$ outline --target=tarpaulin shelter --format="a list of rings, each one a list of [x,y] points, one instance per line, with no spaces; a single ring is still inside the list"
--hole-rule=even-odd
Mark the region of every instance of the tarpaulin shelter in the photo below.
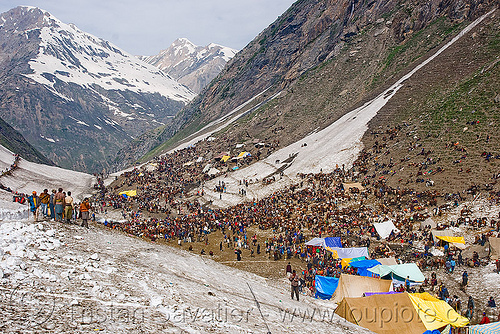
[[[380,294],[367,297],[353,298],[344,298],[340,303],[334,312],[350,322],[380,334],[420,334],[425,333],[426,329],[406,292],[399,294],[392,294],[386,295]]]
[[[340,259],[349,258],[363,257],[369,258],[368,250],[367,247],[360,247],[346,248],[330,247],[326,247],[324,248],[332,252],[332,256],[335,258],[342,258]]]
[[[319,275],[315,275],[315,284],[316,292],[315,296],[316,298],[325,299],[330,299],[337,288],[339,280],[339,278],[333,277],[328,277]]]
[[[494,322],[492,323],[480,325],[474,325],[469,327],[469,334],[495,334],[500,333],[500,322]]]
[[[341,238],[339,237],[325,237],[324,240],[325,249],[327,247],[334,248],[332,247],[342,248]]]
[[[391,258],[377,258],[376,260],[381,263],[379,264],[386,265],[397,265],[397,262],[395,258],[393,257],[389,257]]]
[[[358,275],[363,276],[372,277],[372,273],[366,269],[371,268],[377,265],[380,265],[380,262],[376,260],[358,260],[360,261],[355,261],[348,264],[352,267],[357,268],[357,271]]]
[[[469,322],[468,318],[463,317],[454,310],[449,304],[442,300],[436,298],[425,292],[423,293],[410,293],[408,295],[419,315],[426,329],[432,330],[441,328],[449,324],[454,327],[465,327]]]
[[[439,241],[437,240],[442,240],[449,243],[449,244],[461,249],[465,249],[465,241],[463,237],[457,236],[456,237],[456,233],[452,230],[442,230],[438,231],[436,230],[432,230],[433,237],[435,242]]]
[[[349,297],[362,297],[364,293],[369,292],[389,292],[391,285],[391,281],[368,277],[355,275],[341,274],[339,279],[337,288],[334,293],[331,300],[335,303],[340,303],[344,298]]]
[[[125,197],[132,197],[137,196],[137,191],[135,190],[126,190],[128,191],[123,191],[118,194],[121,195]]]
[[[500,258],[500,238],[495,238],[491,237],[489,238],[490,250],[490,257],[492,260],[496,260]]]
[[[224,162],[228,161],[231,157],[227,155],[225,155],[220,159],[223,163]]]
[[[324,239],[322,238],[318,238],[316,237],[305,243],[306,246],[323,247],[324,245]]]
[[[342,268],[348,267],[352,262],[360,261],[361,260],[365,260],[365,259],[364,255],[363,257],[351,258],[344,258],[341,260],[341,264]]]
[[[460,237],[444,236],[436,236],[436,238],[437,238],[444,241],[451,243],[459,243],[464,244],[465,242],[464,237]]]
[[[221,171],[216,168],[210,168],[210,170],[206,173],[209,175],[214,175],[219,173]]]
[[[240,152],[238,156],[236,157],[239,158],[245,157],[249,157],[252,155],[248,152],[244,151],[245,152]]]
[[[202,172],[205,173],[209,171],[212,165],[213,164],[208,164],[203,168]]]
[[[396,232],[400,231],[394,226],[393,220],[389,220],[381,223],[375,223],[373,224],[377,232],[382,239],[386,239],[390,235],[392,231]]]
[[[390,275],[394,279],[401,281],[405,281],[408,276],[409,280],[413,282],[422,282],[426,279],[416,264],[412,263],[406,263],[404,264],[393,265],[389,266],[385,265],[380,265],[366,269],[369,271],[382,277]]]

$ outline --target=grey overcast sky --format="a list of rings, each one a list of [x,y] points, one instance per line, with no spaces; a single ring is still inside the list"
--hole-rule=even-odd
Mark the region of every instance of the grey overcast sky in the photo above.
[[[64,23],[73,23],[82,30],[111,42],[127,52],[137,55],[153,55],[166,48],[177,38],[185,37],[195,44],[203,46],[214,43],[240,50],[279,16],[285,12],[296,0],[0,0],[0,14],[20,5],[34,6],[46,10]]]

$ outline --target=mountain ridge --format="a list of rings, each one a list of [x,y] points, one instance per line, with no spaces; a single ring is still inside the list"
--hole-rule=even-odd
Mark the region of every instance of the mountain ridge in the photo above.
[[[185,85],[195,92],[199,94],[209,82],[218,75],[225,65],[237,52],[236,50],[213,43],[203,47],[195,45],[186,38],[179,38],[172,43],[168,48],[159,52],[159,54],[152,56],[139,56],[139,58],[147,63],[155,66],[171,76],[179,82]]]
[[[0,116],[17,130],[34,146],[58,165],[82,171],[99,172],[109,167],[109,163],[120,148],[144,132],[168,122],[195,94],[186,87],[176,82],[154,66],[145,63],[108,42],[83,32],[73,25],[63,23],[49,13],[34,7],[20,7],[1,14],[0,37],[4,42],[0,47],[1,82],[0,93]]]

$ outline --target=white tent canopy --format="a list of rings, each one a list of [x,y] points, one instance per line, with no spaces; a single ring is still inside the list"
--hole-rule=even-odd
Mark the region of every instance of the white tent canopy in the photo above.
[[[392,231],[396,232],[400,232],[399,231],[394,225],[393,221],[391,220],[387,220],[387,221],[380,223],[375,223],[373,224],[377,232],[380,236],[382,239],[386,239],[391,233]]]
[[[313,238],[313,239],[305,243],[306,246],[316,246],[320,247],[324,246],[324,238]]]

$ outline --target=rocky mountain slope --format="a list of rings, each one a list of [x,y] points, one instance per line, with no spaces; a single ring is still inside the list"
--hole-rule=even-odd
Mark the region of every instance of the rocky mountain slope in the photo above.
[[[224,151],[238,143],[247,145],[258,141],[278,143],[278,147],[283,147],[327,126],[348,112],[376,96],[428,57],[453,37],[465,26],[497,5],[494,1],[473,0],[464,2],[422,1],[372,1],[368,2],[328,1],[324,2],[302,1],[296,3],[231,60],[218,78],[177,116],[174,123],[152,139],[161,144],[146,157],[161,153],[204,126],[232,112],[240,118],[216,133],[213,145],[218,142],[220,150]],[[421,136],[431,142],[437,159],[445,155],[450,157],[441,168],[449,171],[455,154],[445,153],[447,144],[437,145],[438,141],[451,142],[476,141],[478,137],[486,139],[486,128],[490,128],[488,147],[493,151],[495,116],[498,105],[494,101],[498,93],[498,76],[494,75],[498,65],[498,13],[494,12],[459,43],[432,61],[432,69],[419,72],[419,80],[413,79],[374,117],[363,140],[365,149],[372,147],[382,131],[379,127],[396,127],[405,121],[413,127],[397,140],[406,142],[387,152],[378,147],[376,157],[365,167],[370,171],[384,172],[383,177],[393,174],[400,179],[388,165],[405,157],[405,146],[426,123],[420,117],[423,106],[427,110],[426,118],[440,117],[432,133],[423,128]],[[402,169],[414,178],[412,182],[416,182],[420,161]],[[473,127],[467,125],[465,120],[471,121],[472,110],[484,117]],[[473,104],[457,98],[464,92],[475,95]],[[383,169],[377,164],[377,159],[388,159]],[[492,169],[477,168],[477,172],[487,175]],[[443,127],[444,121],[454,125],[454,131],[450,133],[452,126]],[[443,117],[443,107],[452,109]],[[481,89],[468,90],[472,83]],[[477,124],[485,127],[476,134]],[[468,173],[463,174],[471,179],[473,170]],[[414,185],[425,187],[425,183],[419,182]],[[453,132],[453,139],[447,137]]]
[[[58,165],[83,171],[99,171],[108,167],[108,163],[120,148],[144,132],[166,123],[196,94],[153,66],[145,63],[105,41],[83,32],[73,25],[63,23],[47,12],[34,7],[17,7],[1,15],[0,20],[0,116],[15,128],[34,146]]]
[[[170,47],[153,56],[140,56],[139,58],[144,61],[159,68],[180,83],[188,87],[193,91],[197,93],[201,92],[205,86],[221,72],[225,65],[237,52],[237,50],[215,44],[210,44],[204,47],[195,45],[186,38],[180,38],[173,42]]]
[[[25,159],[32,162],[48,165],[52,166],[54,163],[48,159],[30,144],[26,140],[21,134],[14,129],[2,119],[0,117],[0,145],[8,149],[14,153],[18,154]]]

